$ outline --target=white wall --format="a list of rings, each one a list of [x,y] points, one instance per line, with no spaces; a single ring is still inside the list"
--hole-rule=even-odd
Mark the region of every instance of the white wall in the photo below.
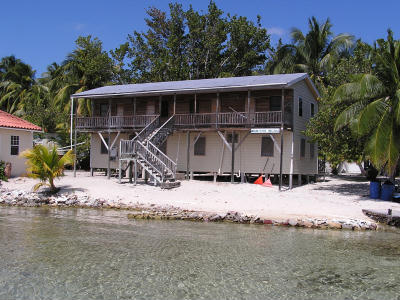
[[[101,144],[102,142],[100,137],[97,133],[95,134],[91,134],[91,138],[90,159],[90,168],[107,168],[108,164],[108,154],[101,154]],[[119,153],[120,139],[128,139],[129,135],[125,133],[121,133],[114,145],[118,155]],[[111,161],[111,168],[118,168],[118,156],[116,159]],[[112,143],[116,137],[117,133],[112,133],[111,136],[110,143]],[[106,138],[108,137],[108,133],[103,133],[103,137]]]
[[[318,103],[304,80],[303,80],[293,85],[294,93],[293,99],[294,101],[293,109],[294,113],[293,120],[293,131],[294,153],[294,165],[293,174],[318,174],[318,148],[316,143],[314,146],[314,158],[310,158],[310,145],[306,136],[302,132],[306,130],[306,125],[311,116],[311,103],[314,103],[314,114],[316,114],[318,110]],[[304,158],[300,156],[301,139],[303,138],[306,140],[305,154]],[[303,102],[303,116],[299,117],[299,97],[301,97]]]
[[[22,130],[8,129],[0,128],[0,159],[6,162],[10,162],[12,166],[12,170],[11,174],[13,177],[20,176],[26,173],[26,166],[25,162],[26,160],[18,155],[11,155],[11,136],[19,136],[19,153],[25,150],[33,147],[33,133],[30,131]]]
[[[262,173],[279,173],[280,147],[280,134],[272,134],[277,144],[274,150],[274,157],[267,157],[261,156],[261,140],[263,136],[270,136],[262,134],[249,134],[240,147],[235,153],[235,172]],[[193,143],[198,133],[193,131],[190,136],[191,145],[190,148],[190,170],[196,172],[214,172],[229,173],[231,170],[231,152],[224,144],[220,136],[215,132],[204,132],[200,135],[206,138],[206,156],[195,156]],[[186,132],[177,132],[167,138],[167,155],[173,160],[177,162],[177,169],[182,172],[186,171],[187,153],[187,137]],[[289,173],[290,167],[291,132],[284,132],[284,150],[283,173]],[[239,141],[249,132],[247,131],[236,131],[239,135]]]

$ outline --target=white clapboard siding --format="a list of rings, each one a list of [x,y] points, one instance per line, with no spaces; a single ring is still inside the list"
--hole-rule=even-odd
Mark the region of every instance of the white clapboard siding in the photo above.
[[[307,142],[308,140],[302,132],[306,129],[306,125],[311,116],[310,104],[314,103],[315,115],[318,110],[318,105],[317,101],[311,92],[304,79],[293,86],[294,90],[294,113],[293,122],[294,144],[294,165],[293,174],[318,174],[318,151],[316,143],[314,146],[315,147],[314,158],[310,159],[310,144]],[[305,157],[303,158],[300,157],[300,146],[302,137],[306,140]],[[301,97],[303,102],[303,116],[299,118],[299,97]]]

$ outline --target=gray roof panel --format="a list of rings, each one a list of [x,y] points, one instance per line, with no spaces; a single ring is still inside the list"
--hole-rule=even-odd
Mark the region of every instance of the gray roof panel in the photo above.
[[[179,92],[186,91],[202,91],[246,87],[277,86],[289,86],[303,79],[308,78],[307,73],[296,73],[292,74],[285,74],[267,75],[253,76],[237,77],[223,78],[207,79],[193,80],[177,81],[161,82],[118,85],[106,86],[86,91],[72,95],[73,98],[92,98],[109,96],[128,95],[158,94]]]

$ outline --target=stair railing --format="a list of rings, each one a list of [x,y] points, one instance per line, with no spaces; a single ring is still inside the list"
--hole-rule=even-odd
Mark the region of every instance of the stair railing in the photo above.
[[[147,147],[149,151],[156,155],[159,160],[161,160],[173,177],[175,178],[176,171],[177,167],[177,164],[165,154],[157,147],[151,142],[148,142]]]
[[[129,140],[121,140],[120,143],[120,153],[121,155],[130,154],[134,154],[135,152],[135,142],[138,141],[144,141],[159,125],[159,116],[158,116],[151,122],[134,137],[133,139]]]
[[[152,145],[160,146],[160,145],[167,135],[173,130],[175,122],[175,115],[172,115],[169,119],[156,130],[151,136],[149,140],[149,142],[151,142],[154,144]]]
[[[137,154],[148,164],[161,175],[161,179],[162,181],[165,175],[165,171],[168,169],[164,162],[154,153],[147,148],[149,147],[147,147],[139,141],[136,141],[135,149]]]

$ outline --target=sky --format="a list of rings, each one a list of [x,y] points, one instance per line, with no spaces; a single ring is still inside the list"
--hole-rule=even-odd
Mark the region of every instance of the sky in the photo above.
[[[69,52],[74,49],[74,43],[78,36],[90,34],[99,38],[106,50],[114,49],[127,40],[127,36],[135,30],[142,31],[146,30],[145,18],[147,8],[154,6],[163,10],[168,10],[168,2],[180,2],[186,10],[191,4],[196,10],[206,10],[209,0],[173,1],[151,0],[147,1],[125,0],[70,0],[66,1],[54,0],[17,0],[9,1],[3,0],[1,4],[2,10],[0,21],[0,57],[14,55],[32,66],[38,78],[45,71],[47,66],[53,62],[61,63]],[[378,38],[386,37],[387,28],[392,28],[397,39],[400,33],[400,0],[336,0],[332,1],[318,0],[215,0],[218,7],[227,13],[245,16],[251,20],[256,20],[257,15],[261,15],[261,22],[271,35],[271,39],[274,45],[281,37],[286,42],[290,42],[290,31],[294,26],[306,32],[308,17],[315,16],[320,22],[329,17],[333,25],[332,29],[335,34],[342,33],[350,33],[371,44]]]

